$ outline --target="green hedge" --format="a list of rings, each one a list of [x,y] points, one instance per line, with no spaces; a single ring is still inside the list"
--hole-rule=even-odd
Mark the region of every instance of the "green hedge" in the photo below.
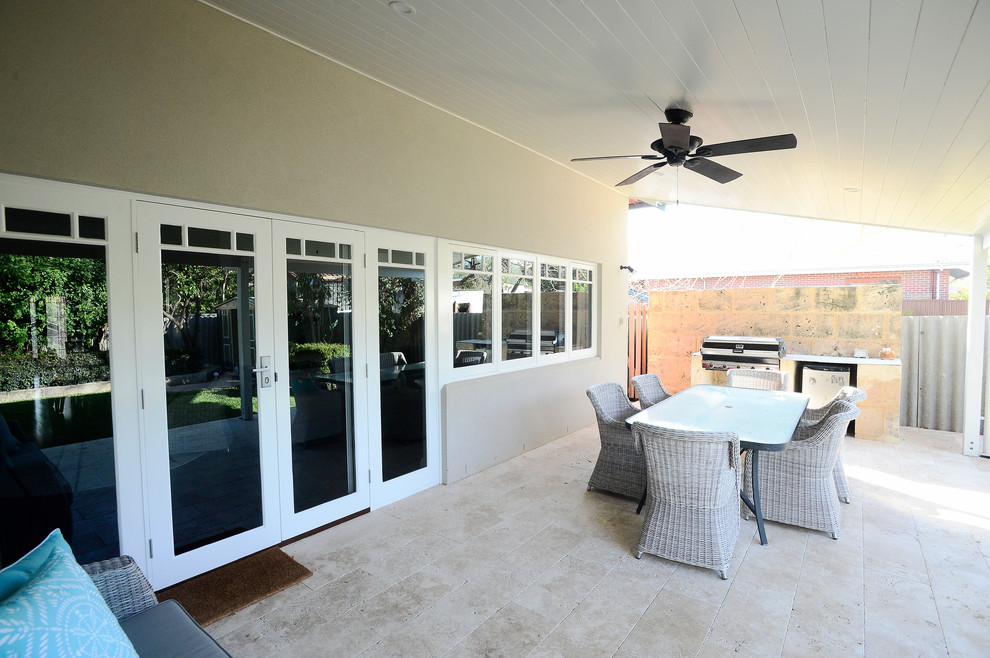
[[[36,358],[26,355],[12,355],[0,357],[0,390],[9,391],[34,388],[34,378],[38,376],[38,386],[55,386],[104,381],[109,381],[110,377],[108,353],[103,352],[94,353],[70,353],[62,360],[51,353],[41,354]]]
[[[345,344],[319,342],[315,343],[289,343],[289,367],[291,371],[306,370],[319,370],[324,373],[329,372],[329,361],[334,358],[347,357],[351,356],[350,346]]]

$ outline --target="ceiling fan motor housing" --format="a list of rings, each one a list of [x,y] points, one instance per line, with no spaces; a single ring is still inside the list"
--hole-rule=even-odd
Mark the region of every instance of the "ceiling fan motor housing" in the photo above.
[[[703,139],[691,134],[689,142],[689,149],[686,151],[675,147],[669,149],[664,146],[662,138],[658,139],[651,143],[650,148],[666,157],[670,166],[679,166],[683,164],[687,155],[692,152],[696,151],[703,143]]]
[[[668,123],[681,125],[687,123],[687,121],[693,117],[693,113],[691,111],[684,109],[671,107],[663,111],[666,119],[667,119]]]

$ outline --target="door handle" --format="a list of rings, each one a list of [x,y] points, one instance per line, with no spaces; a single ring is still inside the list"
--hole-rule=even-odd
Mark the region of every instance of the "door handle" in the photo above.
[[[263,389],[271,386],[271,356],[261,356],[259,359],[259,367],[252,370],[255,373],[260,373],[260,385]]]

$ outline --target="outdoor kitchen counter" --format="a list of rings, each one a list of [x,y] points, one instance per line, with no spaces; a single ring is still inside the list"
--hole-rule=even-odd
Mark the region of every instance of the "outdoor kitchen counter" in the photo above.
[[[860,358],[817,355],[787,355],[781,359],[781,369],[790,374],[790,390],[794,390],[799,364],[814,363],[856,365],[856,386],[867,393],[867,399],[857,405],[862,413],[855,423],[855,434],[857,438],[894,443],[899,442],[901,370],[901,359]],[[724,371],[703,370],[701,353],[692,354],[691,385],[705,384],[726,385],[726,376]]]
[[[788,354],[781,359],[808,363],[841,364],[845,365],[850,364],[860,365],[864,364],[882,366],[901,366],[900,359],[861,358],[853,357],[796,354]]]

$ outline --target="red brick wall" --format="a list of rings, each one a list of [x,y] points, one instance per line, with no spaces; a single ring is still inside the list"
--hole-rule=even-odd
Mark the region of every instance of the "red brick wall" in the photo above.
[[[950,276],[948,270],[900,270],[896,271],[882,271],[744,276],[710,277],[695,277],[675,279],[652,279],[635,282],[633,287],[643,291],[668,290],[717,290],[747,288],[812,287],[859,285],[896,284],[901,286],[904,300],[948,299]]]

